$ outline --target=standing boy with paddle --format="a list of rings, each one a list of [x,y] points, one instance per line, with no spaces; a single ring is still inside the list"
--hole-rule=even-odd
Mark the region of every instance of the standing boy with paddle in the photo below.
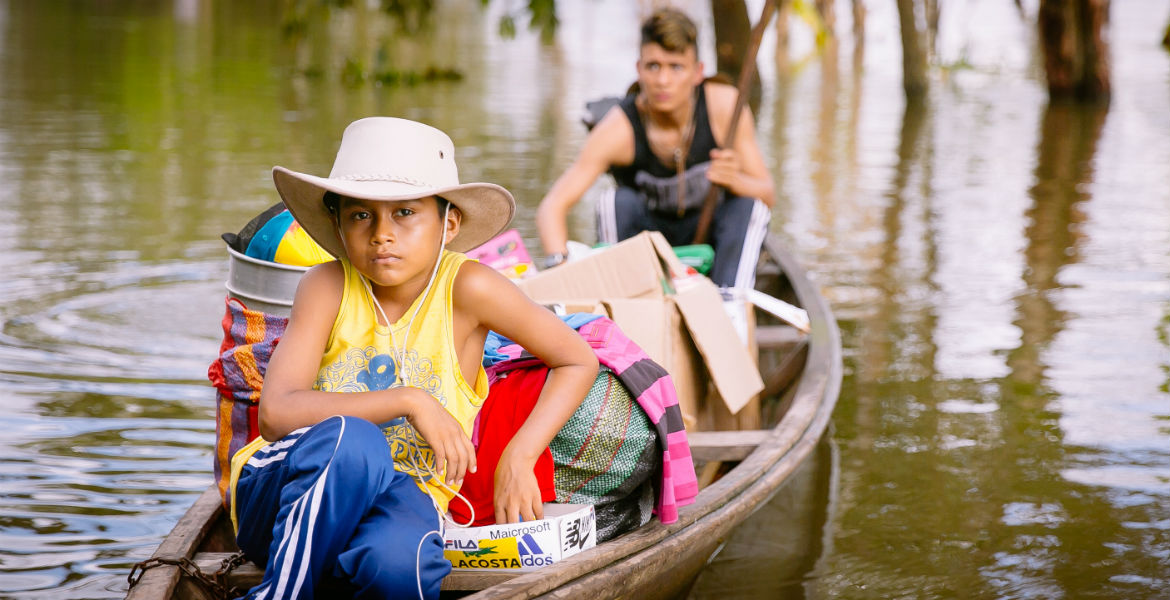
[[[736,87],[704,80],[702,63],[697,58],[697,27],[684,13],[670,7],[655,11],[642,25],[637,89],[609,111],[591,132],[576,160],[551,188],[540,204],[536,218],[548,267],[561,263],[566,257],[567,230],[565,220],[570,209],[600,175],[609,170],[618,186],[598,201],[598,237],[601,242],[615,243],[645,230],[660,231],[673,246],[693,243],[703,202],[711,185],[724,187],[723,198],[715,211],[708,239],[716,251],[710,277],[720,287],[752,288],[759,251],[765,235],[774,199],[772,180],[755,139],[753,118],[746,109],[732,136],[728,132],[738,97]],[[733,147],[722,148],[723,141],[734,138]]]

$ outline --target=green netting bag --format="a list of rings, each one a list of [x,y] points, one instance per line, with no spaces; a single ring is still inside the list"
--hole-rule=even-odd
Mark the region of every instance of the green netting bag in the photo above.
[[[654,480],[661,467],[661,455],[654,426],[636,401],[611,370],[603,366],[582,404],[549,445],[554,459],[554,479],[557,502],[593,504],[596,512],[598,541],[604,541],[649,522],[651,517],[655,498]]]

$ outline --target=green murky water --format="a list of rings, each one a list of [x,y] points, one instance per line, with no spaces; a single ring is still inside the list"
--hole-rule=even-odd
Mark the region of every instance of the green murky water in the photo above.
[[[848,2],[838,7],[841,42],[815,53],[802,24],[794,23],[792,53],[779,65],[765,39],[759,135],[780,191],[772,226],[805,261],[837,313],[846,346],[846,377],[831,436],[817,463],[719,554],[695,588],[698,597],[906,597],[1153,598],[1170,596],[1170,92],[1170,55],[1157,46],[1170,10],[1167,0],[1113,2],[1114,98],[1107,110],[1047,106],[1031,29],[1010,3],[946,2],[939,48],[943,64],[971,66],[936,70],[929,102],[907,108],[900,91],[898,38],[893,7],[870,1],[866,44],[859,50],[849,37]],[[328,172],[342,127],[355,118],[379,113],[424,120],[449,132],[458,146],[463,179],[495,181],[513,190],[522,208],[515,225],[534,247],[533,207],[584,138],[579,116],[586,99],[623,90],[632,78],[638,5],[615,0],[560,4],[563,25],[551,47],[521,27],[516,40],[500,39],[496,23],[506,4],[439,2],[429,32],[407,40],[372,14],[339,14],[297,44],[282,35],[283,2],[33,2],[0,2],[0,422],[0,597],[121,597],[130,565],[146,557],[210,480],[213,394],[204,374],[218,347],[226,265],[220,233],[237,228],[276,199],[268,172],[274,163],[317,174]],[[407,86],[341,85],[346,56],[373,70],[385,36],[383,67],[456,68],[464,79]],[[591,242],[591,213],[583,206],[570,223],[575,236]],[[687,6],[711,32],[706,3]]]

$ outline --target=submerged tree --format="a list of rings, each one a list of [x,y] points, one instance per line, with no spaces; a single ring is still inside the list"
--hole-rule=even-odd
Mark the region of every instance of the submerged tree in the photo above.
[[[334,77],[347,86],[359,86],[367,83],[392,86],[408,86],[443,81],[458,81],[464,76],[457,68],[432,64],[433,57],[424,53],[425,44],[419,41],[434,29],[435,0],[379,0],[373,3],[362,0],[285,0],[281,28],[298,57],[298,72],[307,77]]]
[[[919,24],[919,18],[916,2],[912,0],[897,0],[903,52],[903,87],[908,98],[917,98],[923,96],[927,89],[927,49],[922,29]]]
[[[718,73],[728,76],[732,82],[738,81],[739,76],[746,64],[745,59],[754,61],[756,57],[746,57],[752,25],[744,0],[710,0],[713,19]],[[758,71],[754,71],[749,94],[749,103],[755,112],[761,99],[762,89]]]
[[[1086,101],[1108,101],[1111,92],[1108,42],[1105,36],[1110,2],[1106,0],[1040,0],[1038,24],[1050,97],[1054,99],[1070,99]]]

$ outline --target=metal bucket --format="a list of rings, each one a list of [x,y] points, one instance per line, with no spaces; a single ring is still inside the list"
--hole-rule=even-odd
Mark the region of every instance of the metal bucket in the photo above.
[[[228,246],[229,260],[228,278],[225,285],[230,296],[241,301],[247,308],[281,316],[289,316],[297,285],[308,267],[288,265],[256,259],[242,254]]]

